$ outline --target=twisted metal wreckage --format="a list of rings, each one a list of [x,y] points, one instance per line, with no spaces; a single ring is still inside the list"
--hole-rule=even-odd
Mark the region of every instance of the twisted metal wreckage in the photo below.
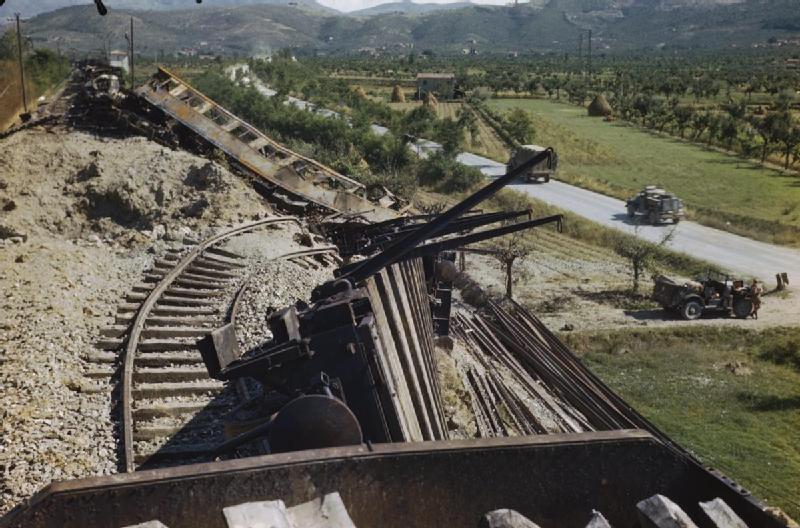
[[[473,210],[524,171],[552,156],[549,148],[439,215],[399,216],[395,200],[369,201],[361,185],[282,147],[163,68],[124,105],[131,116],[144,114],[159,127],[137,126],[164,140],[156,131],[170,121],[170,130],[225,151],[230,161],[278,204],[305,212],[350,263],[339,268],[336,278],[317,287],[309,300],[272,313],[267,319],[273,338],[252,350],[239,351],[232,323],[216,329],[200,340],[199,346],[210,377],[224,381],[257,380],[262,392],[236,410],[242,433],[217,446],[208,458],[239,456],[241,446],[258,444],[269,454],[52,484],[0,521],[2,527],[131,525],[156,518],[172,527],[226,526],[221,511],[232,504],[278,498],[295,505],[337,491],[356,526],[474,526],[485,511],[512,507],[545,526],[583,526],[593,510],[600,510],[614,526],[633,526],[637,521],[636,502],[656,494],[668,495],[694,519],[704,519],[700,502],[720,498],[749,526],[780,526],[748,492],[699,462],[629,406],[597,378],[535,316],[517,303],[487,301],[478,309],[452,303],[455,286],[469,281],[455,266],[456,251],[469,244],[544,225],[563,223],[561,215],[511,222],[531,212],[481,213]],[[465,349],[470,359],[463,371],[463,385],[476,425],[476,439],[450,441],[437,355],[450,353],[454,346]],[[500,222],[500,227],[477,230]]]

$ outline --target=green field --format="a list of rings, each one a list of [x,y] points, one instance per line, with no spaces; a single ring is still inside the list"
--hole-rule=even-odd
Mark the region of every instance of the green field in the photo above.
[[[772,505],[780,507],[796,518],[800,515],[800,329],[774,329],[760,333],[749,331],[706,327],[700,328],[631,331],[597,334],[578,334],[564,336],[590,368],[637,410],[673,439],[699,457],[703,462],[720,470]]]
[[[554,146],[559,154],[559,177],[564,181],[621,198],[625,197],[648,184],[660,185],[678,194],[686,203],[691,217],[703,223],[767,241],[800,246],[800,177],[782,173],[739,158],[672,138],[644,131],[625,124],[588,117],[583,108],[539,99],[500,99],[489,101],[491,107],[501,110],[517,107],[532,111],[536,127],[535,143]]]
[[[469,133],[464,132],[464,142],[462,146],[464,150],[504,163],[508,161],[510,153],[507,147],[485,120],[477,116],[478,135],[473,139]],[[458,113],[462,106],[460,102],[439,101],[436,106],[436,115],[441,119],[449,118],[454,120],[458,120]],[[390,107],[398,111],[407,112],[419,107],[421,102],[408,99],[405,103],[388,103]]]

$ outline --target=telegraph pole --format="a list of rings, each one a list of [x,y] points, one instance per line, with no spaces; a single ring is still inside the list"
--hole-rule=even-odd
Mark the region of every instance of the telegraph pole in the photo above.
[[[28,113],[26,92],[24,67],[22,43],[20,25],[20,14],[15,12],[16,22],[18,53],[20,75],[22,91],[22,96],[24,112]]]
[[[583,68],[583,64],[582,62],[583,58],[582,54],[583,50],[583,33],[582,31],[579,35],[578,56],[578,64],[580,69],[582,70]]]
[[[588,67],[589,73],[591,76],[592,72],[592,30],[589,30],[588,35]]]
[[[134,90],[135,86],[134,53],[134,35],[133,18],[131,15],[130,20],[130,58],[129,58],[131,74],[131,84],[130,89]]]

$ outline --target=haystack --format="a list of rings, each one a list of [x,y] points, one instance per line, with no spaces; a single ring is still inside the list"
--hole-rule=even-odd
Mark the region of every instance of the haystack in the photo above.
[[[423,106],[424,106],[432,110],[436,109],[438,101],[434,94],[430,92],[426,92],[423,96]]]
[[[595,117],[605,117],[609,116],[613,113],[613,109],[603,94],[597,94],[588,107],[588,115]]]
[[[404,94],[399,85],[394,85],[394,87],[391,96],[391,103],[406,103]]]

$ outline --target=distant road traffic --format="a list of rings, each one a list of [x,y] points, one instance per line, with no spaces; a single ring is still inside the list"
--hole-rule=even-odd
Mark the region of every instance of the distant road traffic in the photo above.
[[[718,265],[747,280],[756,277],[770,284],[775,281],[775,273],[787,272],[790,280],[800,281],[800,250],[792,249],[765,243],[716,229],[703,226],[693,222],[682,221],[675,228],[675,233],[668,247]],[[626,216],[626,202],[561,182],[552,180],[547,184],[522,183],[512,184],[510,188],[523,192],[546,203],[575,213],[595,222],[633,234],[654,242],[660,241],[667,232],[674,227],[671,223],[657,226],[642,225],[635,231],[636,224]],[[462,153],[456,158],[463,164],[475,167],[488,177],[497,177],[505,174],[506,168],[504,164],[470,153]],[[422,156],[441,147],[432,141],[418,140],[417,144]]]
[[[787,272],[790,280],[800,281],[800,251],[788,248],[760,242],[723,231],[703,226],[693,222],[683,221],[676,226],[675,236],[669,244],[670,248],[716,264],[747,279],[757,277],[772,284],[776,273]],[[625,205],[623,201],[556,181],[545,184],[513,184],[513,188],[552,205],[571,211],[598,223],[632,233],[636,226],[627,216]],[[643,225],[639,228],[638,235],[656,243],[673,227],[671,223],[657,226]]]
[[[800,281],[800,251],[757,241],[683,220],[676,227],[675,235],[669,243],[670,248],[716,264],[746,279],[756,277],[770,284],[774,282],[776,273],[787,272],[791,281]],[[626,215],[626,205],[623,201],[557,181],[544,184],[520,183],[509,186],[551,205],[570,211],[600,224],[635,234],[635,224]],[[457,157],[458,162],[477,168],[486,176],[492,178],[505,174],[505,165],[490,159],[463,151]],[[670,223],[658,226],[642,225],[638,231],[638,236],[657,243],[673,227]],[[421,158],[441,148],[440,144],[424,139],[417,139],[411,147]],[[338,113],[316,107],[296,98],[289,98],[286,103],[318,112],[329,117],[339,117]],[[266,98],[276,94],[253,75],[253,84]],[[384,126],[372,125],[373,130],[380,136],[390,132]]]

